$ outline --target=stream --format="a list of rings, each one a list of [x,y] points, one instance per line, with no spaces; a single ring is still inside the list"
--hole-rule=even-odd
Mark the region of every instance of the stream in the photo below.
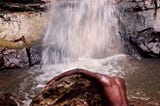
[[[61,64],[50,66],[49,65],[47,70],[42,70],[41,71],[40,66],[36,66],[32,67],[29,69],[24,69],[6,70],[0,72],[0,94],[5,93],[9,93],[7,92],[17,95],[20,99],[21,101],[24,106],[28,106],[31,101],[31,99],[41,92],[42,89],[46,83],[50,79],[66,70],[73,69],[77,67],[80,68],[87,69],[91,70],[95,72],[99,72],[107,74],[113,76],[119,76],[124,78],[126,82],[127,86],[128,99],[129,98],[135,98],[153,102],[160,104],[160,77],[159,79],[160,73],[159,71],[160,67],[160,60],[152,59],[148,59],[136,60],[124,55],[120,54],[121,55],[117,55],[109,57],[103,60],[92,60],[87,59],[88,61],[84,60],[86,59],[81,59],[80,61],[68,64]],[[48,73],[44,72],[47,71]]]
[[[118,76],[124,78],[126,82],[127,88],[127,95],[129,100],[135,98],[140,99],[151,102],[157,103],[157,106],[159,106],[160,102],[160,71],[159,73],[160,65],[160,60],[156,59],[136,59],[126,55],[122,45],[120,37],[118,34],[119,28],[118,30],[117,9],[114,4],[114,0],[67,0],[69,1],[61,0],[53,0],[53,4],[50,8],[48,26],[45,35],[43,39],[43,51],[41,65],[37,65],[29,68],[23,69],[9,69],[0,71],[0,94],[7,93],[12,93],[16,98],[16,102],[22,102],[18,104],[21,106],[28,106],[31,101],[36,95],[40,93],[47,82],[55,76],[60,74],[68,70],[78,68],[86,69],[95,72],[103,73],[112,76]]]

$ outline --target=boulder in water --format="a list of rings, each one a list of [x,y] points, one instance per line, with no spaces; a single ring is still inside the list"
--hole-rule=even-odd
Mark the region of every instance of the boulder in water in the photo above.
[[[139,31],[135,34],[130,37],[130,42],[136,47],[140,54],[144,57],[158,57],[159,59],[160,55],[160,32],[154,30],[154,28],[149,28],[145,29],[141,31]]]
[[[51,80],[48,83],[42,92],[36,97],[32,100],[31,106],[80,106],[128,106],[128,103],[126,95],[125,83],[123,79],[116,77],[110,77],[106,75],[98,73],[94,73],[86,70],[80,69],[73,69],[75,70],[68,71],[60,75],[55,77]]]

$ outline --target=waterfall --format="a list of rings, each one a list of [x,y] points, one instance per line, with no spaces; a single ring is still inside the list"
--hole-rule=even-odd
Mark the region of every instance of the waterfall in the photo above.
[[[116,9],[115,5],[114,0],[53,0],[52,2],[52,6],[50,7],[49,18],[48,27],[45,35],[43,41],[43,45],[44,49],[42,59],[42,64],[45,65],[70,62],[78,60],[80,58],[84,58],[101,59],[105,57],[120,53],[120,45],[119,41],[116,37],[117,26]]]

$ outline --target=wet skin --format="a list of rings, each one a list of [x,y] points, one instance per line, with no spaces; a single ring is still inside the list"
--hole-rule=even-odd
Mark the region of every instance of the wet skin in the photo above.
[[[67,76],[76,74],[80,74],[89,77],[87,78],[91,78],[97,81],[102,85],[103,89],[103,91],[107,105],[112,106],[129,106],[126,94],[126,89],[125,82],[122,78],[116,77],[111,77],[104,74],[97,73],[91,72],[87,70],[79,69],[73,69],[75,70],[71,70],[61,74],[60,75],[55,77],[49,81],[44,89],[46,90],[47,89],[54,83],[58,80],[59,80],[64,77]]]

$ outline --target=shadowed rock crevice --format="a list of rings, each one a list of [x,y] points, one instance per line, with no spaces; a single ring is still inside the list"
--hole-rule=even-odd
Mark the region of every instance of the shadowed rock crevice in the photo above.
[[[160,32],[154,30],[154,28],[149,28],[145,29],[141,31],[139,31],[131,36],[130,39],[131,44],[135,46],[140,54],[144,57],[152,57],[159,58],[160,56]]]
[[[160,29],[159,25],[160,23],[159,19],[160,15],[159,16],[160,10],[159,12],[160,1],[158,0],[130,0],[124,1],[126,0],[120,0],[122,1],[118,4],[119,14],[119,21],[120,33],[124,47],[126,50],[126,52],[132,56],[139,58],[144,57],[159,57],[158,49],[160,48],[160,47],[157,46],[160,44],[156,43],[159,41],[150,41],[149,39],[153,39],[155,40],[158,38],[159,40],[159,37],[157,36]],[[150,31],[152,30],[144,31],[149,28],[152,28],[156,30]],[[150,47],[148,48],[147,44],[150,44]],[[143,35],[144,33],[144,37]],[[140,46],[141,44],[141,48]],[[154,44],[154,48],[153,46]]]
[[[0,3],[0,11],[3,12],[22,12],[31,11],[36,12],[45,11],[47,8],[48,4],[49,3],[44,1],[38,0],[1,0]]]

